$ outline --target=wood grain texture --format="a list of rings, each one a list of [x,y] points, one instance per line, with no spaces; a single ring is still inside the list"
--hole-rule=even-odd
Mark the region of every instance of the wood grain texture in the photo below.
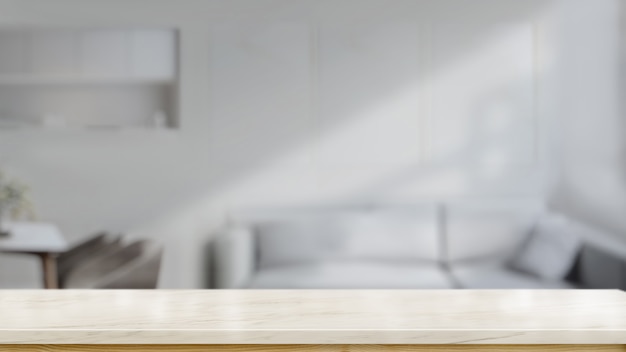
[[[589,345],[601,344],[626,345],[626,293],[616,290],[335,290],[42,290],[0,290],[0,344],[31,345],[97,344],[116,345],[279,345],[283,344],[394,345],[522,345],[545,344]]]
[[[626,345],[0,345],[0,351],[23,352],[148,352],[209,352],[213,351],[234,352],[361,352],[450,352],[470,351],[503,352],[540,351],[549,352],[626,352]]]

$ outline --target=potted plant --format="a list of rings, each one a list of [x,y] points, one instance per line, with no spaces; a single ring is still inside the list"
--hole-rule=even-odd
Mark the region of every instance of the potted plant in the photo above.
[[[0,171],[0,236],[6,236],[10,234],[8,224],[10,220],[16,219],[26,215],[33,216],[33,208],[30,200],[28,187],[17,180],[9,179]]]

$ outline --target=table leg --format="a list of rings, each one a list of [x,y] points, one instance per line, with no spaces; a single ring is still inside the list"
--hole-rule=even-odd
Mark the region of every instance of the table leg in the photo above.
[[[44,286],[47,289],[59,289],[58,281],[57,264],[55,255],[51,253],[41,253],[40,256],[42,263],[43,274]]]

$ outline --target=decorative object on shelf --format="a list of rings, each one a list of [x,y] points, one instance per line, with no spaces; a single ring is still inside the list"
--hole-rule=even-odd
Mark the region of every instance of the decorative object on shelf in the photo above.
[[[13,179],[8,179],[0,170],[0,237],[11,235],[10,234],[8,226],[9,221],[23,216],[34,217],[34,210],[29,195],[29,188],[21,182]]]
[[[167,128],[167,123],[168,119],[166,113],[161,110],[157,110],[152,117],[153,127],[158,129],[162,129]]]

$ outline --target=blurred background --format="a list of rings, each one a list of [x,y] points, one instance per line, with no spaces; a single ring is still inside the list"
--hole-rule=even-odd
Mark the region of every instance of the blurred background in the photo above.
[[[626,288],[626,134],[624,108],[624,3],[613,0],[0,0],[0,168],[5,175],[1,182],[0,288],[441,288]]]

